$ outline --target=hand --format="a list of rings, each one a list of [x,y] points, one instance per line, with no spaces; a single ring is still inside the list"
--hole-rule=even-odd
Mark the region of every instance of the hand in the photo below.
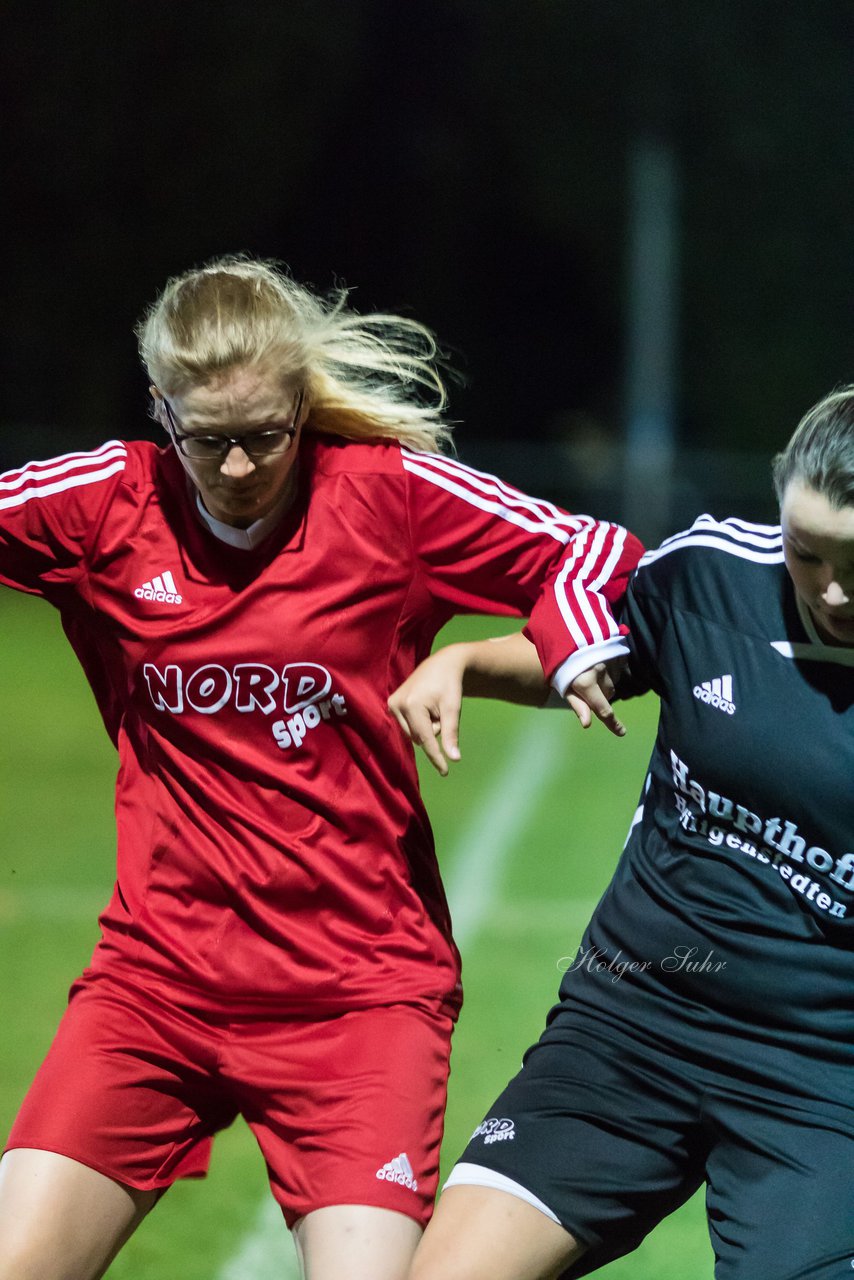
[[[578,718],[583,728],[588,728],[592,722],[591,711],[616,736],[625,736],[626,730],[610,704],[615,695],[615,685],[626,664],[626,658],[618,658],[606,663],[599,663],[581,674],[571,684],[565,699]]]
[[[427,757],[442,777],[448,775],[448,760],[457,761],[461,758],[458,743],[464,674],[466,670],[465,645],[457,644],[441,649],[421,663],[388,700],[389,709],[406,735],[417,745],[422,747]]]

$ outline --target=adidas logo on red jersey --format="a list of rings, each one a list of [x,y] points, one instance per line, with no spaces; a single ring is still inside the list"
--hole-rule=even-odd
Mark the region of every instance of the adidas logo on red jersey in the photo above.
[[[166,604],[179,605],[183,602],[183,597],[178,591],[171,571],[167,570],[136,588],[133,594],[137,598]]]

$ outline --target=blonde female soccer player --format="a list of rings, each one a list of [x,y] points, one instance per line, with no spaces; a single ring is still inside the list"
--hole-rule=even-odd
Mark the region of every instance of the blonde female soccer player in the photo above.
[[[597,656],[625,648],[610,609],[640,551],[619,527],[559,511],[441,454],[449,435],[432,336],[420,324],[385,315],[357,316],[341,295],[325,301],[268,263],[229,257],[171,280],[139,326],[140,349],[166,446],[114,440],[99,449],[28,465],[0,479],[0,580],[55,604],[118,749],[118,877],[90,966],[74,985],[66,1015],[17,1117],[0,1168],[0,1278],[86,1280],[99,1275],[164,1190],[178,1177],[203,1174],[213,1135],[242,1113],[262,1146],[272,1186],[312,1280],[400,1280],[429,1214],[436,1184],[451,1029],[460,1001],[459,966],[411,751],[385,710],[388,695],[427,653],[438,629],[454,613],[471,610],[526,615],[550,675],[579,689],[607,719],[611,711],[595,678],[577,678]],[[439,409],[417,395],[424,386],[437,392]]]

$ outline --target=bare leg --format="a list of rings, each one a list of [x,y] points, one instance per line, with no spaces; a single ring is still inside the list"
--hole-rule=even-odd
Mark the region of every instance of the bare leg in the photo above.
[[[158,1198],[159,1192],[140,1192],[124,1186],[74,1160],[51,1152],[22,1148],[8,1151],[0,1163],[0,1280],[97,1280]]]
[[[305,1280],[400,1280],[405,1280],[421,1233],[420,1224],[401,1213],[371,1206],[340,1205],[321,1208],[301,1218],[294,1228],[294,1237]]]
[[[534,1206],[507,1192],[479,1186],[456,1185],[445,1190],[417,1251],[410,1280],[554,1280],[586,1250],[569,1233]]]

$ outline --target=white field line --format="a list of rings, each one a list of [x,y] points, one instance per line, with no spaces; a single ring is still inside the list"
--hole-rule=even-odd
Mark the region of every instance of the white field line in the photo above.
[[[236,1251],[217,1274],[217,1280],[299,1280],[300,1274],[292,1238],[285,1224],[280,1208],[275,1200],[268,1194],[260,1205],[254,1221],[245,1235]]]
[[[566,720],[560,715],[527,716],[502,766],[463,829],[449,863],[451,870],[447,885],[457,942],[463,948],[471,945],[483,923],[495,913],[506,863],[565,754],[568,739]],[[216,1280],[299,1280],[299,1269],[292,1240],[287,1244],[282,1238],[289,1235],[273,1198],[267,1198],[237,1250],[217,1275]]]
[[[506,864],[530,824],[541,797],[565,757],[569,737],[564,716],[527,715],[491,786],[481,796],[458,838],[446,884],[457,943],[462,949],[470,944],[485,921],[493,916],[498,906]],[[539,850],[530,846],[525,855],[536,859]]]

